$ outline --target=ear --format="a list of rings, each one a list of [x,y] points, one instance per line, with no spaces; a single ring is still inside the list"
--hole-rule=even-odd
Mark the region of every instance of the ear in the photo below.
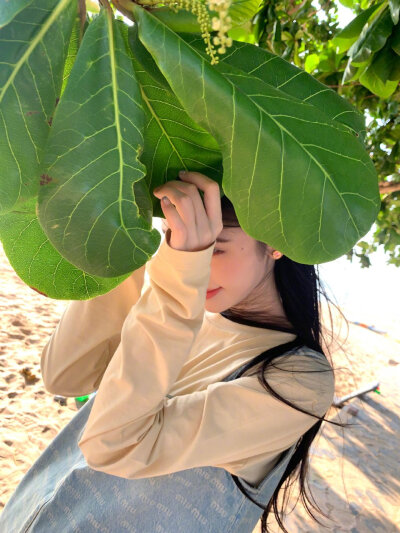
[[[166,231],[170,228],[169,227],[167,220],[165,218],[161,218],[162,222],[162,230],[165,235]]]
[[[267,255],[275,260],[282,258],[283,253],[275,249],[271,246],[267,245]]]

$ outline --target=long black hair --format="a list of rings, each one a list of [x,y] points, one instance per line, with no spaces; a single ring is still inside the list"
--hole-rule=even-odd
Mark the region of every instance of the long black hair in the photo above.
[[[261,519],[261,533],[268,533],[267,518],[272,508],[278,525],[285,533],[289,533],[284,526],[281,519],[288,503],[287,492],[297,479],[299,483],[299,496],[308,514],[319,524],[324,525],[312,514],[311,507],[324,516],[329,517],[318,507],[310,490],[307,478],[310,458],[310,446],[320,430],[323,420],[341,427],[353,425],[337,423],[304,410],[279,395],[268,383],[265,378],[265,371],[277,357],[284,355],[297,346],[306,346],[326,356],[321,345],[323,339],[318,296],[323,295],[326,300],[336,306],[330,299],[322,285],[319,275],[318,266],[298,263],[283,255],[280,259],[276,260],[273,269],[277,289],[287,318],[293,327],[288,328],[261,312],[251,316],[231,308],[221,313],[224,317],[237,322],[260,327],[292,332],[298,336],[294,341],[277,346],[265,351],[243,368],[239,376],[255,364],[263,362],[257,374],[257,378],[264,388],[276,398],[297,410],[315,417],[317,421],[298,441],[294,452],[270,500],[263,505],[253,499],[240,482],[237,476],[232,476],[236,484],[244,495],[264,510]],[[221,200],[222,215],[224,227],[240,227],[233,205],[227,197],[223,196]],[[264,255],[269,245],[256,240],[257,250],[260,256]],[[282,510],[278,509],[278,494],[283,485]],[[330,318],[332,326],[332,315],[328,304]],[[332,372],[333,367],[329,353]],[[340,314],[345,318],[343,314],[339,309]]]

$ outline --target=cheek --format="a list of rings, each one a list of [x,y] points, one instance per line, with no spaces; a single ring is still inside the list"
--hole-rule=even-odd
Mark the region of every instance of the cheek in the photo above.
[[[262,262],[253,254],[251,250],[244,250],[244,252],[228,265],[226,269],[227,274],[233,285],[239,288],[243,291],[251,290],[260,282],[260,276],[264,276],[264,267]]]
[[[241,256],[233,255],[230,253],[225,252],[224,254],[217,254],[213,259],[211,269],[212,267],[212,276],[222,287],[234,289],[238,287],[241,287],[245,284],[248,277],[248,268],[247,261]]]

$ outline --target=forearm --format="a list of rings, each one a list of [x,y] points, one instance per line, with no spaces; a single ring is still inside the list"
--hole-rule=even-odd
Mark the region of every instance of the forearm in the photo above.
[[[194,342],[203,322],[205,297],[210,273],[210,265],[214,244],[202,251],[192,252],[179,251],[169,248],[165,240],[149,266],[150,285],[143,293],[136,306],[132,308],[123,325],[120,344],[107,368],[93,404],[86,427],[78,444],[90,465],[104,465],[114,461],[123,449],[138,445],[145,434],[155,430],[164,399],[174,383],[183,365],[187,360]]]

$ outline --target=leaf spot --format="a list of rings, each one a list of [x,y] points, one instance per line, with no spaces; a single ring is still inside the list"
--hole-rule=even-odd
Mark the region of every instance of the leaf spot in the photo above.
[[[39,177],[41,177],[40,184],[41,186],[49,183],[54,180],[53,179],[53,178],[46,174],[43,174]]]
[[[35,288],[30,286],[30,288],[37,292],[38,293],[47,297],[47,294],[44,293]]]

